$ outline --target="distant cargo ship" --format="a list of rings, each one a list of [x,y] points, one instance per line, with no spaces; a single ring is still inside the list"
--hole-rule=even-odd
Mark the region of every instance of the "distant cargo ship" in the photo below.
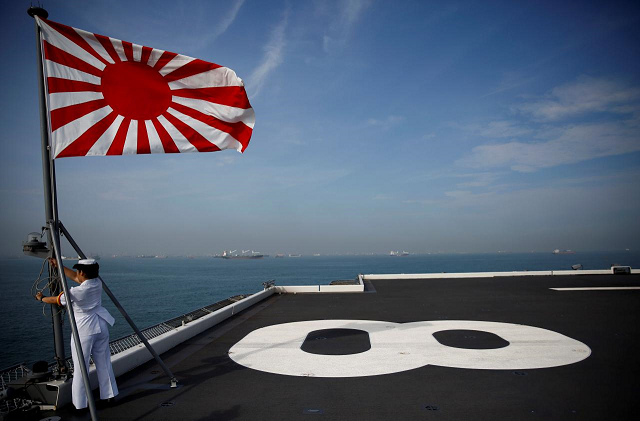
[[[260,259],[266,256],[258,252],[250,251],[251,250],[244,251],[240,254],[235,253],[238,250],[228,251],[224,250],[222,255],[213,256],[225,259]]]
[[[404,251],[401,252],[397,251],[391,251],[389,255],[392,256],[397,257],[401,257],[408,256],[409,254],[408,252]]]
[[[571,250],[562,250],[556,249],[551,253],[556,254],[575,254],[575,252]]]

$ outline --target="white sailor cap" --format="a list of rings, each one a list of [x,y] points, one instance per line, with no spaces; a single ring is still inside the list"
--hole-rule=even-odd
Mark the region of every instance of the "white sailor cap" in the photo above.
[[[93,265],[97,263],[95,259],[88,258],[90,259],[82,259],[78,261],[76,265],[74,265],[74,267],[80,265],[84,266],[85,265]]]

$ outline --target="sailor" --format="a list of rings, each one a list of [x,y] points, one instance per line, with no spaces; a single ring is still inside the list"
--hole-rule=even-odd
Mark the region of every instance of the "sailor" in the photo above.
[[[88,371],[90,355],[92,356],[97,373],[101,399],[111,403],[118,392],[110,357],[108,325],[113,325],[115,320],[107,310],[101,305],[102,291],[102,283],[98,276],[99,266],[94,259],[81,259],[73,267],[77,272],[64,266],[65,277],[81,285],[69,288],[75,318],[86,366]],[[77,409],[86,408],[88,404],[73,336],[71,336],[71,347],[73,364],[76,369],[72,384],[72,402]],[[63,291],[56,297],[44,297],[40,291],[36,295],[36,299],[42,302],[64,306],[68,303]],[[55,259],[49,258],[49,263],[54,267],[58,267]]]

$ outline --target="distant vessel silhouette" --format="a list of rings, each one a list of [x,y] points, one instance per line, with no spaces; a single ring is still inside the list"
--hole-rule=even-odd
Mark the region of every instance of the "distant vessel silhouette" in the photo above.
[[[400,252],[398,251],[390,251],[390,256],[398,257],[402,257],[410,255],[409,254],[409,253],[405,251]]]
[[[264,255],[258,252],[255,252],[251,250],[243,250],[241,254],[236,254],[237,250],[229,251],[225,250],[221,255],[213,256],[225,259],[260,259],[264,257]]]
[[[575,252],[571,250],[564,250],[556,249],[551,253],[556,254],[575,254]]]

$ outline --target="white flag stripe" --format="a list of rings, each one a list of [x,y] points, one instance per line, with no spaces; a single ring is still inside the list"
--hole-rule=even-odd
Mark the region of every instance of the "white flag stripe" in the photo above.
[[[52,77],[70,80],[86,82],[95,85],[100,85],[101,81],[101,78],[54,62],[46,59],[45,64],[47,75],[47,77]]]
[[[198,152],[198,151],[178,130],[163,116],[159,116],[158,120],[168,133],[181,153]]]
[[[159,50],[154,48],[151,52],[147,64],[151,67],[155,66],[155,65],[164,52],[163,50]]]
[[[112,45],[114,48],[121,61],[128,61],[128,60],[124,51],[123,45],[121,40],[116,39],[109,37],[110,42],[111,41]]]
[[[133,154],[137,154],[137,132],[138,120],[132,120],[129,125],[124,145],[122,153],[124,155]]]
[[[50,44],[67,52],[77,58],[95,67],[100,70],[103,70],[105,66],[101,61],[90,55],[83,49],[76,44],[54,30],[54,29],[38,18],[38,22],[42,29],[43,38]]]
[[[60,93],[53,93],[49,95],[49,109],[54,110],[65,107],[104,98],[102,92],[64,92]]]
[[[121,124],[124,119],[123,116],[118,115],[114,121],[101,137],[99,138],[93,146],[86,155],[101,156],[105,155],[113,141]]]
[[[159,136],[151,120],[145,120],[144,122],[146,127],[150,148],[151,153],[164,153],[165,151]]]
[[[232,70],[225,67],[221,67],[216,69],[211,70],[198,74],[174,81],[169,83],[170,89],[185,89],[202,88],[228,86],[243,86],[243,82]]]
[[[97,53],[104,59],[109,63],[113,64],[115,62],[107,52],[103,46],[92,33],[74,28],[78,34],[80,34],[83,38],[93,49]],[[104,67],[104,64],[98,60],[103,67]]]
[[[164,76],[173,71],[196,59],[191,57],[178,54],[161,69],[160,69],[159,73]]]
[[[253,108],[245,109],[212,103],[204,100],[172,96],[172,100],[177,103],[191,108],[229,123],[242,122],[249,127],[253,129],[255,122],[255,113]]]
[[[64,150],[65,148],[88,130],[96,123],[101,120],[113,111],[111,107],[105,106],[86,115],[76,120],[69,124],[63,126],[52,132],[52,137],[51,142],[54,149],[54,157]]]
[[[201,122],[170,107],[168,112],[192,128],[210,142],[222,149],[232,149],[230,148],[241,150],[242,147],[240,143],[229,134],[214,128]]]
[[[133,60],[137,62],[139,62],[141,61],[142,53],[142,46],[137,44],[132,44],[133,54]]]

